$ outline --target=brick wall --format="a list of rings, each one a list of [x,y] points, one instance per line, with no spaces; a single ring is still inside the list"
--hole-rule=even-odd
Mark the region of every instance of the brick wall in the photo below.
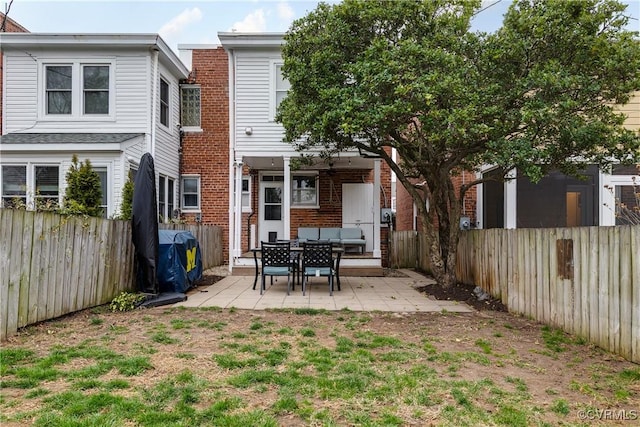
[[[413,222],[417,222],[417,230],[421,229],[419,221],[415,221],[413,214],[413,200],[402,184],[398,181],[396,192],[396,229],[400,231],[412,230],[416,229]],[[474,187],[467,192],[464,201],[464,208],[462,214],[464,216],[470,217],[472,225],[476,220],[476,205],[477,203],[476,188]],[[461,175],[452,177],[454,188],[458,191],[463,182],[469,182],[475,179],[475,174],[470,172],[465,172]]]
[[[182,140],[181,174],[199,174],[201,178],[201,223],[217,225],[223,228],[224,261],[228,263],[229,233],[229,184],[229,112],[228,61],[227,53],[221,48],[194,50],[192,56],[192,72],[188,83],[201,84],[201,133],[185,133]],[[195,222],[195,214],[184,214],[183,218],[189,222]]]
[[[0,24],[4,23],[4,30],[1,32],[19,32],[28,33],[29,31],[8,17],[5,18],[5,14],[0,13]],[[3,117],[2,104],[1,100],[3,99],[3,57],[1,49],[0,52],[0,134],[2,129]]]

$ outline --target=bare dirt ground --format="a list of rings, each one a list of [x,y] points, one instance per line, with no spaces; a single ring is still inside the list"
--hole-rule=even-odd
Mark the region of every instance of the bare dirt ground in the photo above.
[[[532,402],[547,412],[541,419],[550,425],[638,425],[636,420],[602,420],[600,416],[583,417],[585,410],[640,411],[640,367],[621,358],[571,336],[549,328],[528,319],[507,313],[498,300],[478,301],[473,292],[473,287],[459,286],[445,290],[433,284],[420,290],[431,298],[452,299],[467,302],[479,311],[467,314],[439,313],[363,313],[343,312],[305,315],[291,311],[183,310],[159,307],[122,313],[88,310],[27,328],[1,345],[5,348],[27,348],[44,355],[56,346],[87,342],[104,342],[108,335],[110,349],[127,354],[133,354],[152,345],[157,351],[150,355],[153,372],[133,378],[134,385],[144,387],[167,375],[184,370],[191,370],[206,378],[218,381],[230,372],[219,368],[212,360],[212,354],[226,351],[223,344],[235,335],[246,334],[257,320],[272,329],[314,327],[317,346],[336,347],[335,333],[344,319],[367,317],[360,328],[375,334],[397,337],[404,342],[422,345],[428,340],[440,355],[472,352],[488,357],[490,365],[463,360],[450,375],[471,381],[486,378],[498,385],[508,387],[511,380],[517,379],[516,384],[524,384]],[[179,341],[172,345],[160,345],[150,341],[151,332],[157,329],[161,324]],[[264,405],[265,395],[248,393],[242,397],[258,408]],[[3,389],[3,399],[18,398],[25,390]],[[199,284],[205,286],[218,280],[221,276],[207,274]],[[568,409],[553,412],[549,409],[560,400],[567,402]],[[8,413],[24,409],[24,405],[2,406],[1,411]],[[620,381],[624,372],[631,372],[631,381]],[[175,356],[182,351],[195,355],[189,358]],[[47,386],[65,388],[62,381]],[[442,372],[446,377],[447,365],[442,361]],[[25,405],[33,405],[37,400],[30,399]],[[225,325],[219,330],[210,325]],[[177,328],[176,324],[187,325],[184,329]],[[282,420],[282,425],[291,425]]]

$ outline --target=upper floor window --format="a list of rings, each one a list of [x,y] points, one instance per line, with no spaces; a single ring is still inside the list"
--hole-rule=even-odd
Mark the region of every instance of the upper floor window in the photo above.
[[[46,114],[72,114],[72,66],[55,65],[57,66],[46,66]]]
[[[83,88],[84,114],[109,114],[109,66],[91,66],[83,66]]]
[[[201,126],[201,87],[198,85],[181,85],[181,126],[185,131],[194,130],[200,130]]]
[[[160,123],[165,126],[169,127],[169,83],[165,80],[161,78],[160,83]]]
[[[59,119],[63,117],[76,118],[90,115],[93,120],[97,117],[109,117],[112,112],[114,100],[113,98],[112,63],[90,63],[75,62],[64,64],[43,64],[43,84],[44,90],[41,113],[45,117],[55,117]]]
[[[289,81],[284,78],[282,74],[282,70],[283,62],[274,60],[271,63],[271,92],[270,115],[270,119],[274,120],[278,107],[284,98],[285,98],[290,87]]]

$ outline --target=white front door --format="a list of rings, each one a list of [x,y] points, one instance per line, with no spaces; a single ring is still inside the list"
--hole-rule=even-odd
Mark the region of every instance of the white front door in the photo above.
[[[374,243],[373,183],[361,183],[357,184],[351,183],[344,183],[342,187],[342,227],[357,227],[362,229],[366,242],[366,251],[369,252],[373,251]]]
[[[273,241],[284,238],[283,206],[284,179],[282,175],[263,175],[261,178],[260,189],[259,212],[260,216],[258,225],[260,241]]]

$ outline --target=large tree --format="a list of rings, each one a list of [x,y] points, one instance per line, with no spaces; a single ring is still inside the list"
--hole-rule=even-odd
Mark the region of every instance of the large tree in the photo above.
[[[446,287],[454,282],[461,202],[466,192],[481,181],[468,182],[456,190],[450,178],[464,170],[477,171],[483,165],[495,165],[506,172],[514,169],[535,181],[552,168],[574,175],[587,164],[609,165],[613,161],[638,162],[640,157],[640,136],[622,127],[624,117],[616,112],[615,105],[627,103],[632,92],[640,89],[640,44],[636,34],[624,29],[628,21],[624,5],[612,0],[522,0],[513,2],[499,31],[489,34],[470,31],[470,21],[480,8],[480,1],[449,0],[403,1],[371,0],[347,0],[335,5],[320,4],[313,12],[295,22],[285,36],[283,73],[292,87],[279,108],[278,119],[285,127],[285,139],[301,151],[319,146],[326,156],[354,147],[378,155],[387,162],[414,200],[429,243],[432,272],[438,282]],[[400,160],[394,163],[387,147],[396,148]]]

